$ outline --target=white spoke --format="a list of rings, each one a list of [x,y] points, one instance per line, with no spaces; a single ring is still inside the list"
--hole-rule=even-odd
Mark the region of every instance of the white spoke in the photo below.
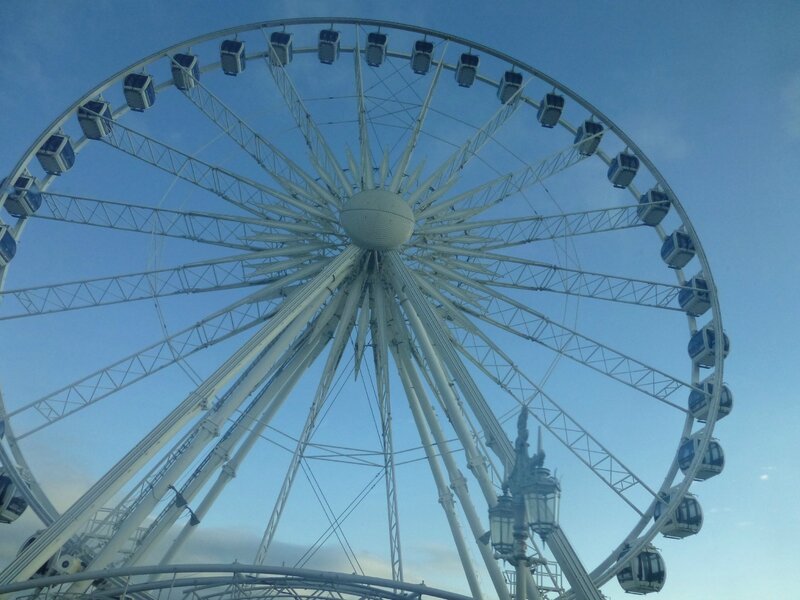
[[[373,177],[373,160],[369,142],[369,135],[365,102],[364,87],[361,62],[362,58],[359,44],[358,35],[356,35],[356,46],[353,54],[354,60],[356,94],[357,100],[357,111],[359,127],[359,141],[361,164],[361,180],[360,185],[361,189],[372,189],[375,187]]]
[[[525,291],[547,291],[591,298],[681,311],[676,301],[679,292],[684,288],[678,285],[654,282],[562,267],[558,265],[479,251],[462,250],[459,255],[467,260],[436,254],[440,246],[432,245],[429,250],[434,259],[427,259],[422,256],[414,257],[420,264],[425,265],[434,276],[442,276],[458,284],[466,278],[479,284]]]
[[[0,292],[0,297],[4,302],[0,320],[58,312],[174,295],[232,289],[272,283],[288,275],[290,271],[308,259],[303,258],[277,262],[270,267],[271,277],[265,277],[257,269],[263,265],[266,258],[257,253],[188,264],[176,267],[128,274],[19,289],[13,289]]]
[[[290,240],[313,239],[314,234],[319,232],[318,228],[303,224],[203,212],[189,212],[157,208],[148,206],[52,193],[44,193],[42,206],[32,217],[59,221],[182,239],[239,249],[251,249]],[[264,244],[256,245],[249,243],[260,235],[265,236]]]
[[[351,192],[346,175],[336,160],[335,156],[302,100],[284,65],[275,52],[264,30],[262,30],[268,47],[268,55],[263,58],[275,82],[276,87],[283,97],[295,122],[306,140],[308,149],[321,176],[335,186],[331,191],[335,196],[342,200],[348,197]]]
[[[444,57],[446,50],[446,46],[442,50],[441,55],[426,96],[415,121],[414,128],[411,132],[404,151],[397,164],[389,189],[395,193],[399,192],[403,177],[410,161],[413,152],[415,148],[432,100],[434,91],[439,80],[444,63]]]
[[[338,199],[321,186],[274,145],[256,132],[241,118],[203,85],[199,80],[195,80],[194,85],[182,91],[198,108],[205,115],[256,161],[263,169],[279,182],[288,181],[302,190],[304,194],[312,203],[309,207],[325,208],[328,204],[339,206]],[[322,210],[333,221],[333,216],[328,210]],[[185,73],[190,76],[190,72],[184,68]]]
[[[301,201],[288,194],[270,188],[220,167],[209,164],[115,122],[113,130],[102,141],[142,161],[209,191],[245,211],[260,216],[273,214],[278,221],[290,218],[301,223],[309,222],[304,216],[304,210],[317,217],[317,224],[321,232],[325,230],[333,231],[326,212],[309,207],[307,203]]]
[[[72,383],[35,401],[9,412],[9,417],[25,414],[34,418],[38,423],[17,434],[17,439],[23,438],[189,356],[196,352],[244,331],[270,317],[280,304],[279,299],[292,290],[296,283],[320,270],[325,265],[319,264],[297,272],[285,280],[261,290],[227,307],[216,312],[195,324]]]

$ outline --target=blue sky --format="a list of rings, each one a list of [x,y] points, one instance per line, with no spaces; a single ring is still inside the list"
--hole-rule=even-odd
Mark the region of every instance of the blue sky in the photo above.
[[[798,328],[798,265],[790,255],[799,215],[795,177],[800,140],[800,37],[800,6],[792,2],[621,3],[597,2],[532,3],[424,2],[411,0],[402,3],[310,2],[182,2],[96,3],[4,2],[0,7],[6,58],[0,64],[0,172],[10,169],[44,127],[87,89],[124,66],[160,48],[207,31],[272,18],[331,14],[381,18],[412,23],[460,35],[511,54],[554,76],[595,104],[637,141],[677,192],[701,239],[714,272],[732,350],[725,376],[735,396],[735,412],[718,426],[717,435],[726,450],[726,472],[697,488],[707,517],[702,533],[679,544],[664,543],[669,579],[661,599],[791,597],[786,572],[792,572],[800,518],[787,504],[798,492],[796,424],[797,353],[790,342]],[[43,270],[58,268],[58,256],[51,256]],[[616,586],[608,588],[611,598],[624,597]],[[75,464],[74,479],[85,475],[84,470]],[[3,377],[20,377],[6,367]],[[86,327],[97,327],[87,316]]]

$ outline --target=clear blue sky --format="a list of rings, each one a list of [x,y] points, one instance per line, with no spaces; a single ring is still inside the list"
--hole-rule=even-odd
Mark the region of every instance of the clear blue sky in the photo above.
[[[381,18],[412,23],[460,35],[514,55],[564,82],[608,114],[648,153],[679,195],[705,247],[715,276],[733,352],[726,364],[726,379],[735,396],[735,413],[719,425],[717,435],[726,450],[726,472],[698,488],[707,517],[702,533],[679,544],[663,544],[670,579],[660,599],[791,598],[796,588],[787,573],[794,573],[800,518],[789,502],[799,491],[797,419],[798,355],[791,342],[798,328],[798,263],[790,254],[800,216],[796,178],[800,165],[800,4],[793,2],[624,3],[620,2],[401,2],[306,2],[79,2],[10,1],[0,4],[4,57],[0,64],[0,173],[10,169],[40,131],[76,98],[105,77],[153,51],[198,34],[238,24],[283,17],[334,14]],[[624,597],[617,587],[608,589],[613,598]]]

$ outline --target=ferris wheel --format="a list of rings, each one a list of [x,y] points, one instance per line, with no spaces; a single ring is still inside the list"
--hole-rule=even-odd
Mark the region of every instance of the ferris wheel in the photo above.
[[[476,42],[422,27],[356,18],[306,18],[256,23],[200,36],[152,54],[92,88],[46,128],[2,182],[0,252],[3,337],[11,354],[0,401],[0,527],[9,531],[38,522],[0,575],[0,592],[50,591],[151,597],[168,585],[196,587],[195,595],[234,597],[246,584],[279,596],[290,588],[363,597],[439,593],[408,581],[443,581],[438,563],[414,558],[434,539],[452,553],[460,587],[473,598],[601,598],[599,588],[615,578],[626,593],[658,592],[667,574],[658,543],[680,553],[678,541],[701,530],[700,483],[722,472],[725,456],[712,430],[733,404],[722,370],[728,348],[712,273],[698,237],[675,193],[639,147],[603,113],[564,84],[515,58]],[[205,527],[253,534],[252,556],[214,556],[228,567],[184,566]],[[79,472],[82,484],[64,488],[63,470]],[[530,457],[528,423],[538,425],[537,451]],[[304,566],[347,572],[312,578]]]

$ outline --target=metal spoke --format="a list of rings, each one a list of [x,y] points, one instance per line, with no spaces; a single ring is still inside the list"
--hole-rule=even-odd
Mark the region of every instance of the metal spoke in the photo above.
[[[304,137],[313,162],[322,178],[327,182],[333,195],[341,200],[346,199],[351,193],[350,184],[345,173],[339,165],[332,151],[302,100],[285,67],[273,48],[267,36],[266,31],[261,29],[267,43],[268,53],[264,60],[274,80],[276,87],[283,97],[291,115]]]
[[[259,269],[270,258],[259,252],[249,254],[187,264],[176,267],[34,287],[7,290],[0,293],[0,300],[4,301],[4,309],[0,320],[45,314],[175,295],[233,289],[274,283],[280,280],[308,260],[307,256],[268,263],[270,267],[268,273],[262,273]],[[302,253],[307,254],[308,250],[303,249]]]
[[[447,45],[443,49],[435,72],[433,76],[426,96],[415,121],[413,129],[409,136],[407,143],[395,169],[391,183],[389,187],[390,191],[397,193],[400,189],[403,177],[411,159],[414,150],[417,144],[422,127],[429,110],[432,99],[444,65],[444,57]]]
[[[92,404],[201,350],[240,333],[269,318],[281,303],[280,299],[294,289],[294,284],[321,270],[324,263],[312,265],[289,276],[284,280],[256,292],[216,312],[195,324],[173,334],[162,340],[111,364],[60,389],[9,413],[9,417],[26,414],[34,417],[39,423],[17,433],[17,439],[21,439]]]
[[[269,520],[264,532],[256,554],[254,564],[264,564],[268,552],[290,493],[296,475],[316,425],[317,419],[327,397],[343,352],[352,330],[355,313],[365,278],[363,272],[347,289],[345,302],[342,308],[335,334],[317,390],[295,449]]]
[[[209,164],[122,125],[114,121],[113,130],[102,141],[144,162],[211,192],[241,209],[259,216],[272,215],[279,221],[289,218],[300,223],[310,223],[304,215],[306,211],[317,218],[318,232],[333,231],[329,218],[321,209],[309,208],[307,204],[288,194],[270,188],[223,168]]]
[[[562,149],[533,165],[529,165],[518,171],[501,176],[450,199],[434,205],[432,200],[419,207],[418,219],[434,222],[447,221],[457,218],[461,219],[478,214],[503,201],[509,197],[577,164],[587,157],[578,151],[578,144],[573,144]],[[454,217],[452,212],[448,213],[448,209],[453,209],[457,206],[464,206],[460,210],[466,211],[459,217]],[[428,227],[423,227],[420,232],[426,232]]]
[[[516,100],[522,93],[522,88],[516,92],[516,97],[502,106],[489,120],[468,139],[425,180],[420,184],[416,191],[409,196],[408,201],[414,208],[416,213],[421,213],[455,183],[460,172],[466,165],[507,121],[521,103]]]
[[[558,265],[481,251],[462,250],[458,253],[461,258],[442,256],[451,248],[434,245],[427,248],[433,259],[427,259],[424,254],[413,257],[417,262],[427,267],[432,275],[443,277],[456,284],[463,282],[465,278],[478,284],[527,291],[546,291],[591,298],[682,311],[676,302],[678,294],[684,287],[678,285],[654,282],[562,267]]]
[[[354,58],[355,80],[357,103],[357,110],[359,129],[359,143],[361,163],[360,182],[361,189],[374,189],[373,170],[373,159],[369,142],[369,134],[367,120],[361,59],[362,59],[360,48],[359,36],[356,34],[356,46],[353,54]]]
[[[449,223],[420,228],[418,234],[426,236],[441,236],[449,242],[465,244],[481,250],[496,250],[539,241],[635,228],[643,226],[638,216],[636,206],[623,206],[554,215],[535,215],[528,217]],[[463,239],[466,232],[477,238],[473,241]]]
[[[340,206],[339,200],[319,184],[273,144],[256,132],[240,117],[199,81],[195,79],[194,85],[182,90],[185,96],[195,104],[202,113],[247,153],[269,174],[279,183],[287,181],[302,191],[304,195],[312,204],[308,207],[324,208],[329,204]],[[333,215],[326,209],[325,211],[329,219],[334,220]],[[180,66],[190,78],[192,72]],[[173,59],[173,66],[177,65]]]
[[[582,334],[550,319],[541,313],[487,286],[473,283],[472,287],[486,295],[487,301],[479,311],[455,303],[461,310],[475,318],[522,338],[535,342],[644,393],[684,413],[688,410],[668,398],[678,390],[692,390],[691,385]]]
[[[289,240],[313,239],[319,229],[313,226],[272,220],[202,212],[172,210],[128,203],[110,201],[48,192],[42,194],[43,204],[33,217],[70,223],[88,225],[146,234],[177,238],[238,249],[250,249],[275,246]],[[250,240],[257,240],[259,235],[263,244],[252,244]]]
[[[632,489],[639,487],[645,489],[653,498],[657,498],[657,493],[650,488],[587,430],[519,369],[512,359],[485,333],[476,327],[464,314],[422,277],[417,277],[422,289],[441,305],[442,320],[450,329],[451,341],[455,348],[487,377],[531,414],[568,449],[642,517],[643,513],[626,494]]]

